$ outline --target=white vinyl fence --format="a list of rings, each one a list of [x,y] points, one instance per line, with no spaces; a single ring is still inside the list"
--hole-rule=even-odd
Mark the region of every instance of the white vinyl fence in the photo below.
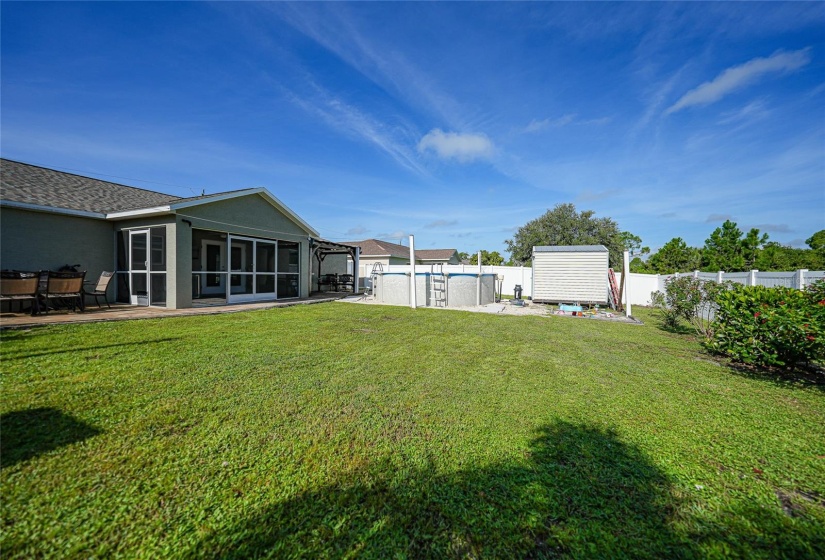
[[[664,290],[666,280],[671,277],[687,275],[706,280],[719,282],[728,280],[745,285],[780,286],[802,289],[816,280],[825,279],[825,271],[815,271],[801,270],[786,272],[763,272],[755,271],[730,273],[726,272],[702,272],[698,271],[665,275],[630,273],[630,285],[631,305],[650,306],[653,292]],[[532,297],[532,284],[533,269],[529,267],[495,266],[482,266],[482,274],[496,274],[503,277],[502,295],[513,295],[515,284],[521,285],[523,291],[522,298]],[[443,265],[443,272],[451,274],[477,274],[479,265]],[[410,265],[390,265],[384,267],[384,272],[410,272]],[[428,265],[416,265],[416,273],[424,273],[441,270]],[[362,266],[364,282],[368,285],[370,271]],[[621,286],[621,272],[616,272],[617,284]],[[623,293],[622,301],[627,304],[626,293]]]
[[[528,267],[498,266],[482,266],[482,274],[496,274],[503,278],[502,295],[514,295],[515,284],[522,285],[522,298],[532,297],[532,268]],[[443,265],[443,268],[426,265],[415,265],[416,273],[441,272],[451,274],[478,274],[479,265],[471,265]],[[385,272],[410,272],[410,265],[389,265],[383,267]],[[365,271],[365,277],[368,281],[370,271]]]

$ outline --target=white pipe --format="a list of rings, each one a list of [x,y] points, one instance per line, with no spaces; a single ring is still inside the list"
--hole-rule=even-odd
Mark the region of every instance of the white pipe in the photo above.
[[[356,248],[354,264],[353,269],[354,276],[353,283],[353,295],[359,293],[360,269],[360,246],[357,246]]]
[[[630,260],[628,251],[624,251],[623,258],[623,274],[625,305],[625,313],[628,317],[632,315],[631,302],[631,285],[629,267]]]
[[[416,283],[415,268],[414,235],[409,235],[410,255],[410,264],[411,268],[410,281],[410,307],[416,310],[417,304]]]
[[[481,288],[482,266],[482,252],[479,250],[477,258],[478,260],[478,265],[477,288],[477,306],[481,306]]]

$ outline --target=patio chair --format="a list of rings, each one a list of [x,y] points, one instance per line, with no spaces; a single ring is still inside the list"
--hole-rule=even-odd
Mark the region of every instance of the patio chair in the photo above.
[[[108,308],[112,308],[109,302],[108,303],[107,288],[113,276],[113,272],[103,271],[100,276],[96,284],[92,284],[91,282],[85,282],[83,283],[95,287],[90,291],[86,291],[84,287],[84,295],[94,296],[96,304],[101,308],[98,297],[103,296]]]
[[[31,315],[33,316],[39,313],[39,302],[38,297],[40,272],[2,271],[0,274],[0,301],[7,301],[12,302],[17,301],[21,302],[20,309],[22,312],[22,301],[32,301],[32,306]],[[10,312],[12,304],[10,303]]]
[[[341,274],[338,278],[338,285],[340,289],[345,290],[347,286],[351,286],[355,293],[354,280],[354,275],[350,274]]]
[[[85,305],[83,299],[83,283],[86,272],[62,272],[48,271],[48,277],[45,290],[40,295],[43,300],[46,314],[48,314],[49,306],[53,300],[67,300],[73,312],[77,304],[81,312],[85,311]]]
[[[322,291],[321,286],[329,286],[330,290],[338,291],[338,283],[337,274],[324,274],[319,278],[318,283],[319,287],[319,291]]]

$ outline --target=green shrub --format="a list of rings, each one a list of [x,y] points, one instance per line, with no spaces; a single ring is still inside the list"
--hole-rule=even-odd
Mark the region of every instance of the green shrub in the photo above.
[[[731,289],[731,284],[727,282],[721,284],[688,276],[670,277],[665,281],[665,292],[656,291],[652,296],[652,304],[659,309],[663,323],[667,328],[678,328],[682,321],[689,323],[699,335],[706,337],[712,336],[712,318],[718,294]]]
[[[825,355],[825,283],[819,282],[806,291],[783,287],[740,287],[719,295],[712,336],[706,344],[711,350],[724,354],[736,361],[763,366],[777,366],[791,369],[799,364],[823,359]]]

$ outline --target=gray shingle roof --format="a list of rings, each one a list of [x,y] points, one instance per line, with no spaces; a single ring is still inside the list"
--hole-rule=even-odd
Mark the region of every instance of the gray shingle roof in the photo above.
[[[58,208],[99,213],[106,213],[158,206],[184,200],[175,196],[63,172],[5,159],[0,159],[0,200]]]
[[[417,258],[424,260],[448,260],[457,252],[456,249],[424,249],[416,251]]]
[[[346,245],[361,247],[361,257],[382,256],[387,256],[409,259],[409,247],[377,239],[368,239],[360,241],[346,241],[341,243]],[[418,249],[416,252],[416,258],[422,260],[448,260],[457,251],[454,249]]]

